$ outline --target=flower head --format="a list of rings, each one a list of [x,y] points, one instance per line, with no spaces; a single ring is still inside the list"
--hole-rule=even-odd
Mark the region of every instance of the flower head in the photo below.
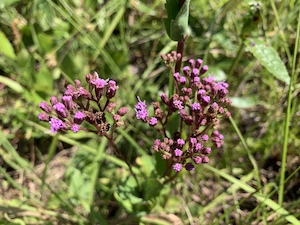
[[[65,126],[62,120],[54,118],[51,118],[49,122],[50,124],[50,132],[55,133],[56,133],[64,128],[65,128]]]
[[[69,84],[60,102],[56,96],[51,97],[50,101],[52,106],[45,102],[44,101],[40,103],[40,108],[46,113],[41,113],[39,116],[39,120],[49,122],[50,124],[50,131],[55,133],[57,132],[70,130],[76,133],[80,130],[90,131],[102,135],[109,131],[110,127],[110,124],[106,122],[106,113],[111,115],[113,122],[116,127],[123,125],[125,123],[120,118],[127,113],[127,108],[121,107],[117,113],[117,115],[114,111],[117,106],[117,103],[111,100],[115,95],[118,88],[114,80],[104,79],[100,78],[98,74],[96,73],[86,75],[86,80],[90,86],[87,89],[82,86],[80,80],[75,80],[73,85]],[[91,125],[87,128],[83,126],[80,126],[84,120]],[[101,100],[102,98],[106,98],[105,100]],[[96,105],[99,109],[95,108]]]
[[[142,102],[140,98],[138,97],[137,97],[139,102],[135,105],[136,117],[138,119],[140,119],[145,122],[148,120],[148,114],[147,107],[145,101]]]

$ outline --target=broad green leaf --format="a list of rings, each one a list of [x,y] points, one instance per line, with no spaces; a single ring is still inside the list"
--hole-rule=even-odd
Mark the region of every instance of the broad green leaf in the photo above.
[[[170,27],[171,21],[175,19],[178,12],[179,12],[178,5],[178,0],[167,0],[165,6],[165,8],[167,13],[167,17],[168,18],[164,19],[164,23],[166,30],[167,33],[170,38]]]
[[[176,20],[171,21],[170,28],[170,38],[175,41],[179,41],[183,39],[184,39],[188,29],[189,9],[190,0],[186,0],[180,9],[175,19]]]
[[[177,41],[183,40],[187,32],[188,28],[189,10],[190,0],[186,0],[180,9],[179,11],[178,6],[178,1],[170,0],[165,4],[166,11],[167,9],[168,18],[164,20],[166,29],[169,36],[172,40]]]
[[[244,108],[242,109],[254,107],[256,104],[256,102],[254,98],[252,97],[230,97],[230,99],[232,102],[232,106],[236,107],[237,108]]]
[[[3,32],[0,31],[0,53],[1,53],[9,58],[14,59],[16,58],[16,56],[13,48],[11,44]]]
[[[286,68],[275,49],[274,48],[263,41],[256,39],[250,39],[250,38],[245,41],[245,44],[249,50],[260,63],[274,76],[278,79],[286,83],[287,85],[291,81]]]

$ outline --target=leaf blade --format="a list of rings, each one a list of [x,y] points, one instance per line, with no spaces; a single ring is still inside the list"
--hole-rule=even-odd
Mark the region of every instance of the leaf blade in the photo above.
[[[260,63],[275,77],[279,80],[283,81],[287,84],[289,84],[290,80],[287,69],[286,68],[279,56],[277,52],[274,48],[263,41],[257,39],[251,38],[250,40],[250,38],[245,41],[245,44],[249,50]]]

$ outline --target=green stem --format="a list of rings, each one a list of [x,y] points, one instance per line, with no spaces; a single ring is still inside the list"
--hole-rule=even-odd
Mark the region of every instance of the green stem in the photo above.
[[[278,197],[278,204],[282,206],[284,194],[284,183],[285,179],[286,163],[288,146],[289,134],[289,129],[291,117],[291,110],[292,94],[292,90],[294,78],[294,76],[296,76],[295,68],[299,41],[300,25],[300,12],[299,10],[297,31],[295,43],[294,53],[292,65],[292,71],[291,76],[288,93],[287,99],[286,118],[285,116],[284,132],[283,149],[281,162],[280,181]]]
[[[103,162],[101,159],[106,145],[107,143],[107,139],[102,137],[100,143],[99,147],[97,150],[97,152],[93,161],[93,171],[91,175],[91,182],[89,194],[89,199],[88,197],[90,209],[91,214],[89,215],[92,215],[94,211],[93,206],[94,198],[94,194],[95,192],[98,179],[100,166],[99,164]],[[94,218],[92,217],[89,219],[93,220]]]
[[[248,155],[248,157],[254,169],[254,173],[256,177],[258,189],[261,189],[261,182],[260,178],[259,171],[257,164],[252,154],[251,153],[250,149],[249,149],[247,144],[244,138],[235,122],[233,118],[231,117],[229,117],[229,119],[234,128],[240,139],[244,148],[246,151]]]
[[[44,189],[45,185],[46,177],[48,169],[48,166],[51,160],[54,156],[56,151],[59,138],[59,136],[58,134],[53,137],[55,138],[53,138],[48,151],[47,158],[45,162],[45,167],[43,171],[42,178],[42,184],[41,191],[42,189],[42,194],[44,193]]]

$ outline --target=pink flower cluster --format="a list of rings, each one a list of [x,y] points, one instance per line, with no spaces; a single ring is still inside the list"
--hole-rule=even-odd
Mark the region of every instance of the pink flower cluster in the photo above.
[[[110,100],[115,96],[118,87],[115,81],[107,79],[105,80],[100,78],[96,72],[93,74],[89,74],[85,77],[89,85],[89,89],[88,90],[81,86],[80,80],[75,80],[75,85],[69,84],[60,102],[54,95],[50,100],[50,104],[44,101],[40,103],[40,107],[44,112],[39,114],[38,118],[42,121],[49,122],[50,126],[50,132],[56,133],[59,132],[65,132],[70,130],[76,133],[80,130],[92,131],[100,135],[104,135],[110,130],[110,124],[106,122],[106,112],[112,115],[113,121],[114,119],[113,127],[122,126],[125,122],[120,118],[127,113],[127,108],[124,107],[120,108],[116,112],[117,103]],[[93,125],[96,129],[90,130],[81,125],[85,121]],[[99,108],[95,110],[92,106],[92,102]]]
[[[161,103],[157,102],[153,103],[154,115],[150,118],[147,108],[146,103],[138,98],[139,102],[135,105],[136,117],[153,127],[164,137],[163,140],[156,139],[153,145],[153,149],[161,154],[163,159],[171,161],[174,171],[179,172],[184,168],[189,171],[194,170],[194,165],[209,162],[208,155],[212,152],[208,141],[211,141],[216,148],[221,148],[224,142],[223,135],[219,133],[220,121],[220,117],[229,117],[230,113],[227,111],[227,107],[231,105],[231,101],[226,96],[228,93],[228,84],[224,82],[216,82],[212,76],[204,77],[204,75],[208,70],[208,66],[204,65],[201,59],[195,60],[191,59],[188,66],[183,67],[181,73],[173,71],[175,93],[169,97],[165,94],[160,95],[161,101],[164,107],[161,107]],[[173,131],[173,136],[169,138],[166,126],[170,118],[174,113],[178,115],[180,125],[177,130]],[[176,53],[161,56],[169,67],[169,63],[180,58]]]

